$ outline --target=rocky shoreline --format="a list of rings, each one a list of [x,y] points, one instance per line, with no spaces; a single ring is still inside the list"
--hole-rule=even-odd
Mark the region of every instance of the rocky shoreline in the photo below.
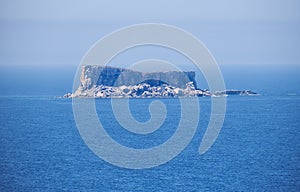
[[[200,97],[209,96],[216,97],[232,95],[259,95],[253,91],[247,90],[242,91],[238,90],[228,90],[211,93],[210,91],[197,89],[194,86],[192,82],[188,82],[185,88],[180,88],[171,86],[164,84],[160,86],[152,86],[146,83],[130,86],[121,86],[117,87],[100,85],[98,86],[93,86],[92,88],[84,90],[79,89],[74,93],[68,93],[63,96],[65,98],[159,98],[194,97]]]
[[[195,72],[191,71],[187,72],[175,71],[144,73],[127,69],[108,67],[88,65],[83,67],[80,79],[81,83],[77,90],[73,93],[68,93],[63,96],[65,98],[148,98],[157,97],[161,98],[184,97],[201,97],[205,96],[218,97],[232,95],[259,95],[256,93],[249,90],[239,91],[241,90],[227,90],[211,93],[210,91],[197,88],[195,77]]]

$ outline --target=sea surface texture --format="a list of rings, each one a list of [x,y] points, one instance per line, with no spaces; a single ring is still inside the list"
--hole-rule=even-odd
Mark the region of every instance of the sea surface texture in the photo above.
[[[136,191],[203,191],[207,190],[222,191],[300,191],[300,157],[299,153],[300,145],[300,117],[300,95],[290,95],[232,96],[227,97],[227,112],[223,127],[214,145],[204,155],[199,155],[198,149],[205,130],[209,121],[211,103],[208,97],[199,99],[201,110],[200,120],[197,131],[190,144],[176,157],[167,163],[153,168],[141,170],[133,170],[116,167],[102,160],[91,151],[80,136],[75,124],[72,108],[72,99],[56,98],[52,96],[0,96],[0,191]],[[113,116],[110,99],[97,99],[95,103],[99,119],[110,136],[122,145],[134,148],[149,148],[159,145],[172,136],[178,125],[180,118],[180,104],[179,99],[159,99],[165,103],[168,112],[166,120],[160,129],[151,134],[145,135],[139,135],[131,133],[120,126]],[[130,99],[130,107],[132,114],[138,121],[145,122],[151,117],[148,110],[149,104],[155,99]]]

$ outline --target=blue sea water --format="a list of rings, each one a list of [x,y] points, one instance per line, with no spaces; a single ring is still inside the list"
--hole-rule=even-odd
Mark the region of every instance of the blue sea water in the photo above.
[[[0,96],[0,191],[146,191],[269,191],[299,191],[300,187],[300,131],[300,95],[284,95],[238,96],[229,96],[227,102],[227,112],[223,127],[217,140],[207,153],[199,155],[198,148],[209,120],[210,108],[210,98],[200,98],[201,114],[198,129],[190,144],[176,157],[167,163],[153,168],[141,170],[131,170],[114,166],[104,161],[98,157],[89,149],[80,136],[74,120],[71,100],[47,96]],[[160,99],[166,104],[168,112],[165,122],[160,130],[153,134],[142,136],[131,134],[120,127],[114,118],[109,99],[98,99],[95,103],[99,118],[107,131],[114,139],[123,145],[136,148],[146,148],[158,145],[171,136],[175,130],[180,117],[180,106],[177,99]],[[134,117],[140,121],[146,121],[150,116],[148,110],[149,103],[154,99],[130,99],[130,108]]]
[[[71,99],[55,98],[71,91],[75,69],[55,68],[7,68],[1,67],[0,76],[0,191],[299,191],[300,187],[300,117],[300,107],[299,66],[231,66],[221,66],[227,89],[250,89],[259,92],[262,96],[227,96],[227,111],[223,127],[214,145],[204,155],[199,155],[198,148],[209,121],[211,103],[209,98],[200,98],[200,120],[197,131],[189,145],[177,156],[167,163],[153,168],[141,170],[132,170],[114,166],[102,160],[91,151],[81,138],[74,119]],[[161,99],[166,105],[168,113],[165,121],[161,128],[149,135],[137,135],[123,129],[116,120],[112,112],[110,99],[97,99],[95,104],[99,119],[110,136],[122,145],[134,148],[148,148],[160,145],[176,131],[180,117],[180,107],[178,99]],[[130,111],[138,121],[145,122],[150,118],[148,108],[153,99],[130,99]],[[205,88],[203,81],[199,80],[199,87]]]

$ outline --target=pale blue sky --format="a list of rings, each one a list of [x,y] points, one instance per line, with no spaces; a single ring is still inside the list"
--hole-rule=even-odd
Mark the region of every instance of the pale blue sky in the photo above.
[[[220,65],[233,64],[300,64],[300,37],[300,1],[294,0],[249,0],[242,1],[238,0],[184,1],[161,1],[157,0],[147,1],[94,1],[90,0],[86,1],[61,1],[57,0],[49,1],[30,0],[26,1],[18,0],[1,0],[0,5],[0,65],[26,65],[30,66],[65,65],[77,66],[89,47],[101,37],[119,28],[124,26],[146,22],[166,23],[180,27],[194,34],[208,47]]]

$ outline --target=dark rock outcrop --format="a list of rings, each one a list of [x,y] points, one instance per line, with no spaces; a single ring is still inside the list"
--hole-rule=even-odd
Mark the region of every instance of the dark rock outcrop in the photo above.
[[[97,86],[101,85],[106,86],[117,87],[125,85],[126,86],[135,85],[143,83],[147,83],[151,86],[158,86],[164,84],[180,88],[185,88],[188,82],[193,82],[195,88],[197,88],[195,77],[195,72],[193,71],[184,72],[178,71],[159,72],[145,73],[140,72],[127,69],[110,67],[95,66],[91,65],[86,65],[88,66],[83,66],[81,77],[81,85],[83,89],[89,89],[93,87],[93,86]]]
[[[169,97],[196,97],[206,96],[221,97],[231,95],[258,95],[258,94],[249,90],[242,91],[238,90],[229,90],[219,91],[212,93],[210,91],[198,89],[196,85],[195,75],[194,71],[183,72],[179,71],[145,73],[127,69],[89,65],[83,67],[81,75],[81,83],[78,89],[73,93],[69,93],[64,95],[65,98],[72,98],[76,97],[87,98],[134,98]]]
[[[220,91],[213,93],[216,95],[257,95],[259,94],[250,90],[226,90],[224,91]]]

